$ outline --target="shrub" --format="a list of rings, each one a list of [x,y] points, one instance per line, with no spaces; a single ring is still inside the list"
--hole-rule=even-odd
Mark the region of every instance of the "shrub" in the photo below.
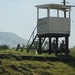
[[[5,45],[0,45],[0,49],[9,49],[9,46]]]

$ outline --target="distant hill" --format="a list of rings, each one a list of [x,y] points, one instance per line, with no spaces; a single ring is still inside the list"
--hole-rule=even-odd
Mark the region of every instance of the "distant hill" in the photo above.
[[[0,32],[0,45],[8,45],[10,47],[16,47],[18,43],[19,44],[22,46],[24,43],[24,46],[27,42],[28,41],[20,37],[14,33],[6,32]]]

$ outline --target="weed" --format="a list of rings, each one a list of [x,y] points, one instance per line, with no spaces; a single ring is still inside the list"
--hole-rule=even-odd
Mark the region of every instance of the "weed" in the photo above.
[[[45,70],[42,70],[38,73],[41,75],[53,75],[53,73],[51,73]]]
[[[0,64],[2,64],[2,60],[0,60]]]

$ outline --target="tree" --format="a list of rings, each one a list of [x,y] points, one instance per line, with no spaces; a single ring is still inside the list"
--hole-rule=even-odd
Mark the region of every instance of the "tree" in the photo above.
[[[5,45],[0,45],[0,49],[5,49],[3,50],[8,49],[9,49],[9,46]]]

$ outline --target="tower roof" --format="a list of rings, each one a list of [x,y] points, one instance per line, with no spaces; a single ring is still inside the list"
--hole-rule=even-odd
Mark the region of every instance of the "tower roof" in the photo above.
[[[72,7],[68,5],[66,5],[54,4],[44,4],[42,5],[37,5],[34,7],[45,9],[49,9],[47,8],[53,9],[57,9],[65,11],[65,9],[68,9]]]

